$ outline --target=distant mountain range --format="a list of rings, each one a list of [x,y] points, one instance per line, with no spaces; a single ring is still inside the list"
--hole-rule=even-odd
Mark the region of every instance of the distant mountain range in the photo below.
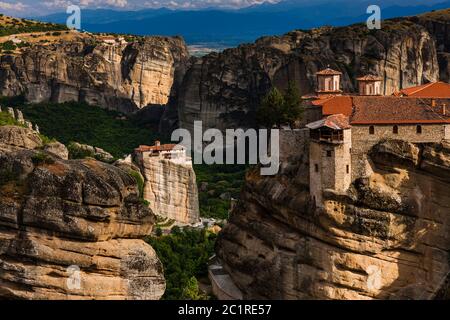
[[[382,19],[419,14],[433,10],[445,9],[450,7],[450,1],[427,5],[413,4],[418,2],[410,1],[410,5],[390,5],[391,1],[368,1],[342,0],[338,1],[322,0],[313,1],[297,0],[286,0],[276,4],[267,3],[238,10],[222,10],[214,9],[194,10],[148,9],[137,11],[118,11],[103,9],[82,11],[82,29],[93,32],[105,32],[144,35],[180,35],[184,37],[188,44],[200,44],[225,47],[234,46],[244,42],[250,42],[264,35],[270,35],[281,34],[296,29],[309,29],[325,25],[340,26],[366,21],[367,17],[366,11],[368,6],[375,3],[379,4],[382,10]],[[64,12],[36,18],[42,21],[65,23],[67,16]]]

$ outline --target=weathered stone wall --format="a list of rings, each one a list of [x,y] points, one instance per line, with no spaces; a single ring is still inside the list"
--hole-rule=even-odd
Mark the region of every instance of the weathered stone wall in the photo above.
[[[310,143],[310,167],[309,171],[310,177],[310,191],[312,199],[315,200],[316,205],[322,206],[322,194],[324,190],[329,189],[335,190],[338,192],[345,192],[351,184],[351,157],[350,153],[351,147],[351,130],[344,130],[344,139],[342,143],[332,143],[320,142],[312,140]]]
[[[398,134],[393,134],[393,125],[378,125],[374,126],[374,134],[369,134],[369,130],[370,126],[366,125],[352,125],[352,175],[353,179],[366,176],[372,174],[370,161],[367,157],[367,154],[370,149],[381,140],[388,139],[398,139],[408,141],[414,143],[441,142],[446,136],[446,126],[441,124],[434,125],[421,125],[422,129],[422,134],[417,134],[417,125],[398,125]]]

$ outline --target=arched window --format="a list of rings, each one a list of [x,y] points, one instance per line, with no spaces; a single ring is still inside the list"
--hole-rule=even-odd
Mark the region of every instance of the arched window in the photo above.
[[[375,135],[375,130],[374,126],[370,126],[369,129],[369,134],[373,135],[374,133]]]
[[[393,127],[393,134],[398,134],[398,127],[399,126],[395,125]]]
[[[422,134],[422,126],[421,125],[417,125],[416,128],[416,133],[418,134]]]

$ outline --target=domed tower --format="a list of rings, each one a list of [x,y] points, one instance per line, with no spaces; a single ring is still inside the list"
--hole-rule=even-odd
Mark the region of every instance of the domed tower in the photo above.
[[[382,78],[374,75],[368,75],[361,77],[357,78],[358,83],[359,95],[366,96],[371,96],[382,95],[381,88],[382,82]]]
[[[316,73],[317,81],[317,87],[316,91],[317,95],[321,96],[326,95],[337,95],[342,93],[340,88],[341,84],[341,79],[342,73],[338,71],[334,70],[330,68],[325,69],[320,71]]]

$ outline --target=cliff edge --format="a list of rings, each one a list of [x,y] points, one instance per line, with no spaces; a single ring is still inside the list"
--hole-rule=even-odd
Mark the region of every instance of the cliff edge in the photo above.
[[[220,235],[216,250],[225,268],[246,299],[434,299],[445,286],[450,269],[450,193],[450,145],[447,141],[439,144],[415,144],[403,141],[387,140],[375,145],[369,153],[375,172],[368,177],[356,179],[347,193],[341,194],[331,190],[324,191],[323,207],[315,207],[309,197],[308,146],[301,143],[297,145],[297,153],[284,161],[281,172],[277,176],[261,177],[256,170],[249,172],[239,203],[233,212],[229,222]]]
[[[45,151],[40,136],[30,129],[13,126],[1,126],[0,131],[0,297],[14,299],[158,299],[164,294],[165,286],[162,265],[151,246],[141,239],[151,233],[155,221],[155,215],[141,203],[136,181],[124,171],[93,159],[77,160],[64,160],[53,153]]]

